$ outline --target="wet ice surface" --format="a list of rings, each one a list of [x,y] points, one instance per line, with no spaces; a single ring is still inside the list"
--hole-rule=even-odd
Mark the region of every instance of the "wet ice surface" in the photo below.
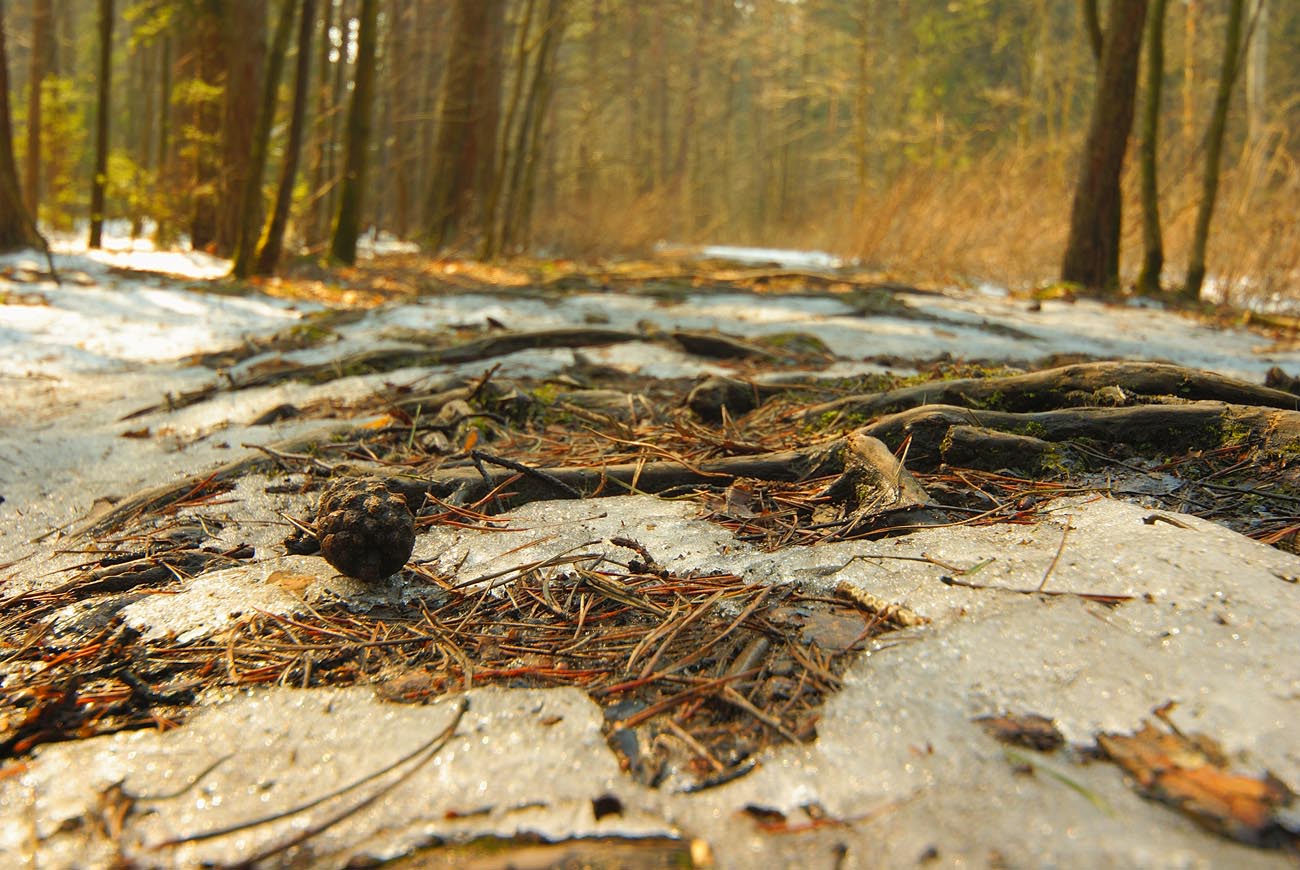
[[[930,626],[889,635],[847,672],[844,690],[827,702],[816,742],[772,751],[748,777],[699,794],[682,794],[677,776],[655,792],[622,775],[604,740],[600,710],[576,690],[472,691],[470,710],[451,744],[395,791],[312,841],[325,866],[341,866],[354,854],[390,855],[435,835],[686,832],[709,840],[722,867],[833,863],[835,844],[848,846],[844,867],[912,865],[932,846],[944,862],[986,864],[996,852],[1012,865],[1278,866],[1282,859],[1213,838],[1166,809],[1133,797],[1113,765],[1047,761],[1105,801],[1102,810],[1050,775],[1019,775],[1000,747],[969,721],[973,716],[1008,711],[1050,715],[1073,742],[1089,743],[1099,730],[1133,731],[1155,706],[1175,699],[1178,725],[1219,739],[1238,768],[1300,784],[1300,663],[1293,646],[1300,627],[1300,559],[1189,517],[1186,529],[1142,522],[1146,510],[1114,501],[1058,501],[1047,523],[924,531],[901,538],[762,552],[697,516],[692,504],[639,497],[531,504],[505,517],[510,532],[433,529],[417,538],[415,558],[461,582],[569,552],[592,552],[627,561],[610,537],[633,537],[672,571],[731,571],[752,582],[799,583],[828,590],[845,580],[931,618]],[[579,359],[670,378],[731,370],[650,340],[583,350],[527,351],[489,362],[223,393],[199,405],[122,420],[128,412],[214,381],[211,370],[170,362],[291,325],[302,313],[266,297],[217,297],[159,277],[123,275],[79,254],[62,264],[85,275],[86,284],[21,284],[50,304],[0,305],[0,574],[5,595],[50,580],[49,570],[85,558],[33,539],[85,516],[94,501],[208,471],[263,445],[332,425],[318,420],[249,425],[258,414],[284,402],[361,397],[385,383],[427,382],[503,363],[499,377],[552,374]],[[84,820],[114,783],[137,795],[169,793],[216,760],[226,760],[181,798],[143,804],[126,831],[127,854],[143,866],[237,860],[291,835],[292,820],[158,852],[150,845],[298,805],[386,765],[447,724],[449,703],[407,708],[382,701],[369,689],[265,690],[211,698],[203,712],[175,731],[127,733],[41,748],[26,770],[0,779],[0,855],[38,855],[40,867],[108,865],[110,848]],[[438,330],[496,319],[515,329],[538,329],[592,322],[615,329],[718,329],[745,336],[811,331],[840,356],[824,373],[842,375],[878,370],[862,358],[878,354],[1030,360],[1055,352],[1169,360],[1257,380],[1272,364],[1296,371],[1300,355],[1241,330],[1212,330],[1158,309],[1049,301],[1030,313],[1023,302],[995,294],[904,294],[910,307],[937,320],[859,315],[838,298],[701,293],[678,300],[590,293],[549,300],[475,294],[381,308],[340,329],[340,341],[284,356],[310,362],[402,342],[401,329]],[[266,494],[266,478],[251,476],[238,485],[240,513],[217,534],[223,544],[250,543],[260,554],[251,564],[206,573],[174,594],[128,601],[121,615],[148,635],[209,636],[250,608],[289,614],[328,595],[400,601],[423,592],[394,585],[361,590],[314,557],[277,556],[287,525],[278,512],[302,512],[306,498]],[[949,587],[934,564],[885,557],[926,555],[958,567],[995,559],[977,578],[1008,590],[1039,586],[1069,522],[1072,530],[1047,589],[1135,596],[1115,609],[1079,599]],[[780,809],[796,821],[807,804],[854,823],[794,837],[763,835],[740,812],[747,803]],[[199,279],[222,264],[157,252],[169,271]],[[589,802],[607,791],[621,797],[626,813],[596,821]],[[103,616],[71,608],[56,616],[64,630]]]
[[[1102,730],[1132,731],[1160,704],[1176,699],[1179,727],[1214,735],[1238,769],[1300,782],[1300,665],[1293,653],[1300,620],[1295,558],[1204,522],[1187,518],[1188,528],[1143,523],[1144,509],[1107,499],[1061,499],[1045,523],[931,531],[872,543],[852,542],[762,554],[677,505],[643,496],[537,504],[504,515],[509,533],[443,529],[421,537],[421,548],[451,559],[472,547],[458,580],[481,576],[511,547],[535,561],[571,551],[576,542],[618,558],[609,535],[632,536],[667,566],[736,572],[752,579],[831,586],[844,579],[931,618],[930,626],[884,636],[846,672],[844,689],[827,702],[815,742],[768,752],[754,771],[730,784],[692,795],[675,776],[654,791],[625,778],[602,736],[600,711],[577,690],[473,690],[467,715],[449,746],[379,801],[311,841],[320,866],[341,866],[356,855],[390,856],[435,836],[541,833],[551,836],[664,833],[704,837],[723,868],[780,860],[787,842],[758,832],[741,811],[748,805],[780,810],[795,819],[811,804],[835,818],[861,820],[801,843],[806,861],[843,843],[855,867],[910,864],[932,847],[947,863],[983,863],[994,849],[1011,865],[1126,866],[1289,866],[1281,855],[1253,851],[1204,833],[1169,810],[1134,796],[1115,767],[1046,756],[1040,762],[1093,794],[1096,804],[1047,773],[1026,776],[970,718],[991,713],[1032,711],[1054,718],[1070,741],[1086,745]],[[26,771],[0,783],[0,851],[22,855],[35,818],[45,867],[78,867],[95,841],[66,821],[90,812],[102,790],[117,783],[134,795],[172,793],[219,758],[222,763],[181,798],[145,803],[126,831],[127,855],[145,866],[234,861],[282,841],[300,828],[285,820],[221,838],[151,852],[149,845],[276,813],[355,781],[415,749],[449,722],[450,701],[411,707],[382,702],[370,689],[294,691],[281,688],[212,698],[204,712],[176,731],[127,733],[41,748]],[[1114,608],[1068,596],[1054,598],[945,586],[937,565],[887,557],[925,555],[961,567],[992,558],[980,581],[1006,590],[1036,588],[1051,564],[1067,522],[1073,530],[1047,590],[1135,596]],[[620,797],[625,813],[596,820],[590,802],[607,793]],[[206,595],[198,585],[172,598],[182,611]],[[330,817],[338,802],[305,814],[312,822]],[[291,557],[290,569],[312,572],[309,558]]]

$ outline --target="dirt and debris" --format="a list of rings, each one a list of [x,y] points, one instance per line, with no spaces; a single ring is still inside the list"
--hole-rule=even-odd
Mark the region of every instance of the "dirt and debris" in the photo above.
[[[1231,586],[1227,554],[1293,598],[1299,493],[1295,462],[1300,416],[1290,392],[1175,364],[1079,359],[1044,366],[928,355],[850,357],[838,318],[969,329],[1002,342],[1030,341],[957,307],[927,321],[920,292],[888,306],[898,292],[861,278],[719,270],[651,275],[561,275],[550,284],[509,283],[476,323],[404,325],[393,310],[328,318],[192,356],[183,378],[158,378],[152,397],[129,389],[112,403],[114,451],[159,462],[133,486],[85,484],[96,510],[34,528],[20,550],[5,555],[0,617],[0,784],[36,782],[29,773],[83,743],[186,735],[201,712],[258,692],[370,690],[379,705],[427,707],[484,691],[568,693],[593,705],[587,727],[614,764],[601,792],[582,797],[583,836],[616,833],[642,807],[673,854],[701,836],[732,867],[746,850],[704,820],[738,812],[761,837],[843,837],[931,803],[945,753],[990,777],[979,729],[1033,753],[1097,741],[1152,795],[1182,808],[1203,806],[1207,762],[1171,767],[1125,737],[1164,682],[1192,679],[1169,650],[1207,632],[1221,645],[1194,653],[1254,671],[1285,666],[1236,655],[1236,643],[1280,643],[1286,607],[1263,614],[1262,592]],[[1259,750],[1287,764],[1276,778],[1228,781],[1232,812],[1204,825],[1246,843],[1277,846],[1296,758],[1294,741],[1268,730]],[[770,319],[760,331],[734,331],[737,321],[637,322],[610,288],[657,305],[730,296],[823,317],[815,328]],[[491,276],[441,273],[401,259],[388,286],[442,306],[448,290],[484,293]],[[481,816],[465,803],[454,824],[457,838],[524,831],[495,809]],[[1074,758],[1029,763],[1089,792],[1112,789]],[[595,290],[569,313],[586,328],[532,322],[571,296]],[[1244,726],[1209,699],[1200,713],[1242,740]],[[880,754],[849,761],[857,727]],[[1115,663],[1152,660],[1149,687]],[[1080,662],[1052,660],[1036,624]],[[574,833],[551,816],[537,828],[558,841]],[[992,643],[994,658],[963,683],[961,673]],[[1200,560],[1217,579],[1169,577]],[[155,823],[126,808],[118,831]],[[404,842],[424,843],[447,818]],[[1122,680],[1108,698],[1090,686]],[[897,848],[930,849],[909,834]]]
[[[1168,728],[1164,730],[1146,721],[1135,734],[1100,734],[1097,742],[1104,753],[1130,775],[1141,794],[1175,808],[1205,828],[1253,846],[1300,851],[1300,821],[1293,812],[1288,819],[1281,814],[1297,802],[1291,788],[1268,772],[1253,776],[1231,770],[1230,761],[1214,738],[1201,734],[1185,734],[1171,721],[1172,703],[1157,709],[1156,715]]]

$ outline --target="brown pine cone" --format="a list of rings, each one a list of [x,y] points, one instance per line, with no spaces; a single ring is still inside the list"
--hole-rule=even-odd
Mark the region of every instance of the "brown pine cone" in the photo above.
[[[330,485],[322,494],[315,524],[322,554],[330,564],[343,574],[367,581],[380,580],[400,570],[412,553],[415,535],[413,517],[403,497],[388,490],[382,480],[375,478],[344,478]]]

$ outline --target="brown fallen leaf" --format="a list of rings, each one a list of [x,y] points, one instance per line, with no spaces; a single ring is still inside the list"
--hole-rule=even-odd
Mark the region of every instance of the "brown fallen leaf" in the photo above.
[[[1065,744],[1064,738],[1052,720],[1037,714],[1024,714],[1006,713],[999,716],[992,715],[975,718],[973,721],[980,725],[990,736],[1002,743],[1042,751],[1052,751]]]
[[[1180,811],[1208,830],[1244,843],[1265,848],[1300,847],[1300,832],[1292,828],[1281,818],[1280,811],[1294,801],[1296,795],[1283,783],[1267,772],[1259,778],[1229,771],[1226,766],[1226,756],[1213,740],[1202,735],[1186,735],[1176,730],[1166,732],[1146,721],[1136,734],[1098,734],[1098,743],[1108,756],[1133,777],[1140,792],[1146,797],[1160,801]]]
[[[278,585],[287,591],[294,594],[302,594],[315,581],[319,578],[315,575],[297,572],[289,570],[280,569],[272,572],[267,578],[267,582]]]

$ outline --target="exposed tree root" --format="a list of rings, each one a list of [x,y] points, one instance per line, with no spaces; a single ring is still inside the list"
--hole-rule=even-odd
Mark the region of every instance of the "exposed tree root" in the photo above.
[[[806,419],[819,419],[944,397],[983,407],[925,404],[884,416],[845,435],[800,449],[726,457],[693,463],[668,459],[593,466],[545,467],[478,451],[430,474],[416,476],[381,464],[349,463],[349,470],[381,475],[418,511],[429,495],[455,505],[480,505],[491,513],[536,500],[663,492],[702,486],[727,487],[739,478],[792,483],[859,470],[854,478],[827,492],[856,528],[883,512],[930,507],[923,491],[900,480],[901,469],[887,467],[890,450],[904,456],[909,467],[929,471],[943,465],[991,470],[1010,469],[1040,476],[1091,466],[1090,445],[1123,445],[1135,452],[1153,456],[1253,441],[1264,451],[1283,455],[1300,443],[1300,415],[1293,395],[1212,374],[1163,364],[1103,363],[1076,365],[1013,377],[952,381],[827,403],[804,413]],[[215,487],[274,462],[276,453],[300,452],[322,435],[273,445],[264,456],[251,456],[182,482],[152,488],[127,499],[103,516],[89,518],[73,529],[74,535],[99,534],[134,516],[198,497]],[[437,405],[465,398],[468,387],[417,397],[425,414],[433,415]],[[1132,402],[1140,396],[1156,402],[1118,407],[1098,406],[1106,397]],[[889,493],[863,494],[888,477],[899,485]],[[879,451],[857,449],[872,438],[885,444]],[[878,469],[874,476],[859,473],[865,465]],[[1222,397],[1235,397],[1249,404],[1223,402]]]
[[[864,419],[926,405],[946,405],[1009,412],[1042,411],[1060,407],[1132,405],[1157,398],[1193,401],[1206,400],[1291,410],[1300,409],[1300,397],[1290,393],[1200,370],[1168,364],[1132,362],[1099,362],[1073,365],[1005,377],[961,379],[929,382],[880,393],[845,397],[807,408],[803,414],[805,420],[831,425],[847,419]]]
[[[491,336],[440,349],[404,347],[364,351],[323,363],[304,365],[280,360],[252,366],[247,372],[176,396],[169,396],[165,401],[136,410],[121,419],[132,419],[158,410],[182,408],[201,402],[220,392],[268,386],[294,380],[323,382],[347,376],[396,370],[401,368],[459,364],[492,358],[530,349],[601,346],[645,339],[640,333],[598,328],[571,328],[528,332],[514,332]]]

